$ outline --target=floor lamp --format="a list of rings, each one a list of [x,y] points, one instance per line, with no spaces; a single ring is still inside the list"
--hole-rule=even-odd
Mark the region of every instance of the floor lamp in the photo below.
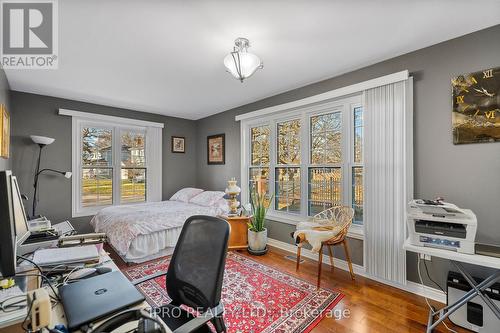
[[[37,164],[35,173],[34,177],[34,181],[33,185],[34,189],[32,212],[31,218],[33,219],[36,218],[36,208],[38,201],[37,193],[38,191],[38,183],[39,177],[42,173],[47,172],[57,173],[63,175],[67,178],[71,178],[72,174],[71,172],[66,172],[53,169],[47,168],[40,170],[41,155],[44,147],[53,143],[56,140],[53,138],[45,137],[41,136],[31,135],[30,137],[33,142],[39,146],[39,150]]]

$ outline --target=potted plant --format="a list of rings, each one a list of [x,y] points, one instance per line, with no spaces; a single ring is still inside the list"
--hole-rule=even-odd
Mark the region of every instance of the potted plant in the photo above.
[[[272,201],[272,197],[268,200],[265,192],[261,193],[251,191],[250,195],[251,207],[253,215],[248,224],[248,252],[255,255],[262,255],[267,253],[267,230],[265,226],[265,218],[271,202]]]

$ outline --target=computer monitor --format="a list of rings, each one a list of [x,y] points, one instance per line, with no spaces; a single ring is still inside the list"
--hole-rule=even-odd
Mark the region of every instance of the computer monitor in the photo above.
[[[11,175],[12,185],[12,194],[13,208],[15,223],[16,242],[18,247],[20,245],[29,237],[30,233],[28,229],[28,223],[26,213],[23,202],[16,176]]]
[[[16,177],[12,175],[11,170],[0,171],[0,276],[4,278],[14,276],[16,272],[16,248],[21,244],[29,237],[30,233],[28,227],[26,215],[21,195]]]
[[[7,170],[8,171],[0,171],[0,250],[0,275],[4,278],[14,276],[16,271],[16,236],[14,212],[13,206],[12,179],[12,172]]]

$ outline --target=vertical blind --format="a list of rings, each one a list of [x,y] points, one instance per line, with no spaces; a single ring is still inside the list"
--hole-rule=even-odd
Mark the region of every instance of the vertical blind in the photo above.
[[[411,79],[366,90],[364,95],[365,117],[365,164],[366,168],[365,183],[365,241],[366,269],[368,274],[381,279],[402,285],[406,284],[406,252],[403,248],[406,232],[406,205],[413,195],[413,171],[412,130]]]

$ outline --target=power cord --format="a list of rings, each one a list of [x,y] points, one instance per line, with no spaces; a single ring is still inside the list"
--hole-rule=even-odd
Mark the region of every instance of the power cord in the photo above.
[[[426,273],[426,275],[431,282],[433,282],[446,296],[447,292],[430,276],[427,264],[428,263],[424,260],[423,259],[424,266]]]
[[[418,254],[417,256],[417,268],[419,279],[421,284],[424,285],[421,273],[420,266],[421,259],[420,258]],[[446,294],[446,293],[430,276],[425,262],[424,260],[424,265],[426,269],[429,280],[430,280],[435,284]],[[436,311],[434,307],[430,304],[430,302],[426,296],[424,296],[424,298],[429,308],[432,312]],[[448,331],[452,332],[453,333],[458,333],[458,332],[452,329],[443,321],[442,322],[442,323]]]
[[[50,280],[43,272],[42,268],[40,266],[30,259],[22,256],[18,256],[16,257],[24,261],[28,261],[28,262],[32,263],[39,272],[39,276],[45,281],[52,291],[57,299],[57,301],[61,301],[57,292],[54,288],[51,281]],[[19,274],[19,276],[38,276],[35,274]]]
[[[21,325],[22,329],[26,332],[31,332],[31,331],[26,325],[28,318],[30,318],[34,301],[36,300],[36,294],[33,294],[33,300],[29,303],[28,307],[28,311],[26,316],[23,321]]]

